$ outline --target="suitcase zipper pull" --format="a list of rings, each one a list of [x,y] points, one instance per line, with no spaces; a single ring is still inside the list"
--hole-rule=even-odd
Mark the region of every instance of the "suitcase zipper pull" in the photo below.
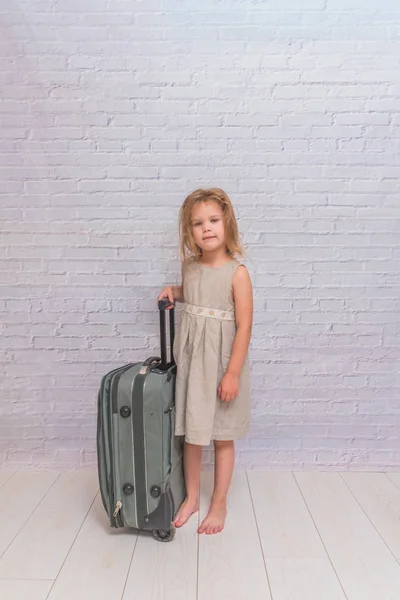
[[[113,515],[114,518],[116,518],[119,512],[122,507],[122,503],[121,501],[117,501]]]

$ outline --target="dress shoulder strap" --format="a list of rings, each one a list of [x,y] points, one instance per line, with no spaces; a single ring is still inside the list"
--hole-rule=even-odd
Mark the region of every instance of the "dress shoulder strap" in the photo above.
[[[232,275],[234,275],[234,274],[240,266],[241,266],[247,269],[246,265],[241,260],[235,259],[232,264]]]

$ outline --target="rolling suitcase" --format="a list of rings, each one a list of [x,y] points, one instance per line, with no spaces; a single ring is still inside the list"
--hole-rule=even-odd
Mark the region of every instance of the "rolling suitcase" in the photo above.
[[[169,310],[170,350],[170,362],[167,361],[166,307],[170,304],[167,299],[158,302],[160,323],[161,357],[150,357],[142,363],[128,364],[112,371],[103,377],[98,395],[97,442],[98,474],[102,501],[112,527],[128,527],[151,531],[156,539],[162,541],[171,541],[176,533],[172,521],[185,497],[185,490],[183,470],[183,436],[174,436],[175,410],[174,399],[176,368],[172,352],[174,336],[174,308]]]

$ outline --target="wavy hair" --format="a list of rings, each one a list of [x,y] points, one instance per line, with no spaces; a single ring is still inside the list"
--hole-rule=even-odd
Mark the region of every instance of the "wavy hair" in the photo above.
[[[191,215],[194,206],[200,202],[213,201],[217,203],[222,208],[225,233],[225,241],[227,254],[233,258],[236,256],[244,256],[245,252],[241,242],[236,219],[231,201],[227,194],[222,189],[216,188],[208,189],[197,189],[186,197],[181,207],[179,215],[180,251],[182,261],[191,258],[197,260],[202,256],[202,250],[195,242],[192,233]]]

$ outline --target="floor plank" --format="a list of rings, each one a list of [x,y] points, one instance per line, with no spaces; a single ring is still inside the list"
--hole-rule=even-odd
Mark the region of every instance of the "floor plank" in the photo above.
[[[142,600],[196,600],[197,590],[197,584],[198,514],[195,514],[185,526],[177,530],[175,539],[168,543],[157,542],[150,533],[140,533],[135,549],[124,595],[124,600],[131,600],[135,598]]]
[[[42,499],[59,476],[59,472],[49,471],[42,472],[34,471],[25,472],[21,471],[12,476],[0,489],[0,556],[2,555]]]
[[[320,600],[344,600],[345,598],[339,582],[293,475],[289,472],[267,472],[250,471],[248,476],[263,552],[266,559],[267,570],[271,585],[273,599]]]
[[[137,539],[137,533],[132,530],[124,529],[110,529],[99,493],[72,547],[49,595],[47,600],[119,600],[122,595],[132,555]]]
[[[397,600],[400,596],[400,566],[395,559],[347,487],[339,473],[296,473],[295,475],[343,588],[349,600]]]
[[[347,600],[328,557],[324,558],[306,558],[295,557],[293,558],[267,558],[266,560],[268,575],[270,580],[272,595],[274,600]]]
[[[26,580],[0,579],[0,596],[1,600],[46,600],[49,591],[53,582],[48,580],[47,581],[33,580]]]
[[[326,552],[301,494],[292,473],[288,472],[270,472],[248,471],[248,478],[264,555],[266,557],[317,557],[326,558]]]
[[[199,535],[199,567],[198,600],[241,600],[248,598],[255,600],[271,600],[269,584],[261,551],[256,523],[245,471],[235,471],[228,499],[228,515],[225,528],[222,532],[216,535]],[[202,472],[201,490],[200,519],[206,517],[212,492],[213,482],[213,472]]]
[[[1,470],[0,471],[0,489],[15,473],[15,471],[3,469]]]
[[[343,473],[342,476],[345,482],[361,505],[376,528],[388,546],[396,557],[400,560],[400,491],[384,473]]]
[[[23,527],[0,560],[0,578],[47,579],[55,579],[98,491],[98,482],[97,473],[90,471],[74,471],[63,473],[55,483],[46,496]]]
[[[386,475],[394,484],[399,490],[400,488],[400,472],[388,472],[390,473],[386,473]]]
[[[400,473],[307,473],[251,472],[236,471],[230,491],[226,529],[217,536],[197,535],[198,519],[205,517],[212,491],[213,472],[202,473],[201,510],[177,535],[173,542],[164,544],[156,541],[149,535],[127,530],[111,530],[98,494],[87,514],[98,487],[95,472],[12,471],[3,469],[0,473],[0,576],[0,600],[122,600],[178,600],[273,600],[398,600],[400,596]]]

